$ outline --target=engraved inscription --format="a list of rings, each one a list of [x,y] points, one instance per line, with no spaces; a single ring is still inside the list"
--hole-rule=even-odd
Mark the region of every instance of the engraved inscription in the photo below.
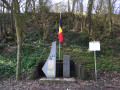
[[[54,75],[54,71],[48,71],[48,75],[51,75],[49,76]]]
[[[48,63],[48,69],[54,69],[54,60],[49,60]]]

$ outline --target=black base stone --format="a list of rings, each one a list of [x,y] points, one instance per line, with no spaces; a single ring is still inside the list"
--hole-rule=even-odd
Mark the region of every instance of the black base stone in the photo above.
[[[35,79],[43,77],[46,77],[42,70],[42,66],[43,67],[45,62],[47,61],[45,60],[40,60],[37,64],[32,72],[31,77],[31,79]],[[56,77],[63,77],[63,60],[56,60]],[[75,77],[75,64],[73,60],[70,60],[70,77]]]
[[[86,70],[82,69],[82,68],[81,64],[77,63],[76,63],[72,60],[70,60],[70,79],[72,77],[76,77],[83,80],[89,79],[90,75],[89,76],[90,72],[89,74]],[[43,65],[45,64],[46,60],[40,60],[37,64],[32,72],[31,77],[31,79],[36,79],[44,77],[46,77],[42,70]],[[56,60],[56,78],[63,78],[63,60]]]

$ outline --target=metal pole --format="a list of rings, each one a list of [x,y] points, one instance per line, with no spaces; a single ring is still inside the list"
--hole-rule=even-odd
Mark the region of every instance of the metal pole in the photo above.
[[[60,20],[61,18],[61,11],[60,13]]]
[[[60,59],[60,42],[59,44],[59,61]],[[60,13],[60,21],[61,19],[61,11]]]
[[[96,61],[96,51],[94,51],[94,55],[95,61],[95,76],[97,82],[97,72]]]
[[[59,44],[59,61],[60,59],[60,42]]]

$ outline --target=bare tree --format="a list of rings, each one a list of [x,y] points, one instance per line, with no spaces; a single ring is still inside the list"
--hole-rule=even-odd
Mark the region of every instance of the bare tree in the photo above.
[[[68,1],[68,12],[70,12],[70,4],[69,0]]]
[[[72,12],[74,12],[75,8],[76,0],[72,0]]]
[[[49,25],[47,21],[49,20],[49,14],[48,16],[49,10],[49,6],[48,8],[47,3],[50,1],[48,0],[39,0],[39,2],[38,7],[36,4],[35,6],[35,0],[32,0],[33,4],[33,13],[36,24],[39,30],[39,32],[40,36],[39,34],[41,40],[42,37],[43,42],[47,37],[48,32],[49,28],[48,30]],[[40,16],[39,18],[37,17]],[[37,6],[37,8],[35,7]]]
[[[2,31],[4,40],[6,41],[7,37],[6,24],[6,19],[5,15],[6,17],[5,12],[5,7],[4,7],[2,9],[2,23],[1,21],[2,25],[2,30],[1,28]],[[3,1],[3,7],[4,5],[4,3]]]
[[[83,0],[80,0],[80,5],[79,3],[80,7],[80,13],[83,14]]]
[[[13,15],[14,17],[13,12],[13,5],[11,1],[11,6],[12,8],[10,16],[11,21],[11,25],[12,37],[13,41],[15,38],[15,29],[14,24],[14,20]]]
[[[108,6],[108,12],[109,24],[110,27],[109,28],[111,34],[113,34],[112,25],[113,27],[113,21],[112,19],[113,15],[115,6],[114,8],[114,6],[117,0],[107,0]]]
[[[91,23],[92,18],[91,20],[92,14],[92,9],[94,0],[89,0],[88,5],[88,11],[87,16],[88,28],[88,35],[90,38],[91,31],[91,27],[92,23],[91,25],[92,21]]]
[[[16,32],[17,38],[17,61],[16,74],[16,80],[20,80],[21,78],[21,55],[22,41],[22,31],[23,27],[20,25],[23,25],[21,19],[20,12],[20,8],[19,1],[18,0],[14,0],[12,1],[13,5],[13,8],[12,7],[8,2],[9,1],[4,0],[0,0],[7,6],[7,9],[11,9],[9,10],[13,11],[15,23]],[[14,11],[13,9],[14,8]]]
[[[3,31],[2,18],[2,14],[1,16],[2,12],[2,7],[1,5],[0,11],[1,15],[0,13],[0,35],[2,40],[3,35]],[[1,4],[3,3],[1,2],[0,2]]]
[[[106,1],[108,2],[108,9],[109,21],[110,28],[110,32],[112,32],[112,11],[111,0]]]

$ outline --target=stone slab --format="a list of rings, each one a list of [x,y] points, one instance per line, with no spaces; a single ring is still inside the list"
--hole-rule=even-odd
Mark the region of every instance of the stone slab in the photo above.
[[[49,56],[42,69],[47,78],[51,78],[56,77],[56,41],[54,42],[52,42],[51,51]]]
[[[64,55],[63,58],[63,77],[66,78],[70,78],[70,56],[68,55]]]
[[[73,78],[42,78],[38,80],[40,81],[38,82],[43,83],[58,83],[65,84],[76,83],[76,80]]]

